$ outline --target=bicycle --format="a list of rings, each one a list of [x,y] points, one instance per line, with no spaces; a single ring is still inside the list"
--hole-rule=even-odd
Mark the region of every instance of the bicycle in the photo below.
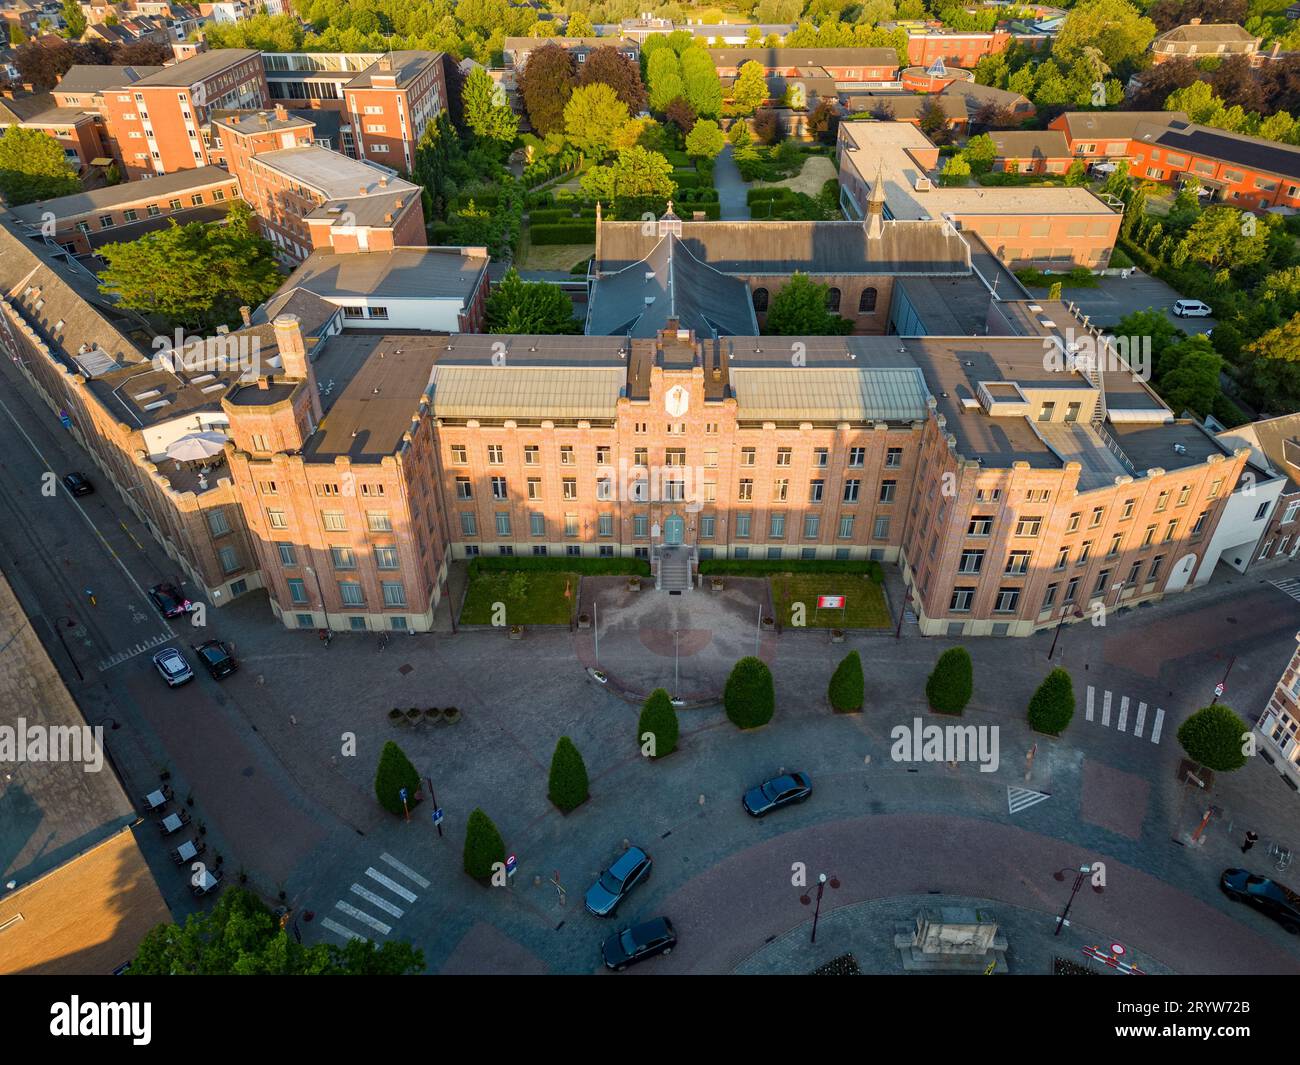
[[[1274,843],[1269,846],[1269,855],[1274,861],[1275,868],[1279,871],[1285,871],[1290,865],[1292,858],[1292,854],[1289,848],[1284,847],[1279,844]]]

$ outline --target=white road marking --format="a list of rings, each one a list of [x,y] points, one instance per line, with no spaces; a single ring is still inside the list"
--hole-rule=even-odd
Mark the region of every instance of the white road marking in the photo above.
[[[1152,743],[1159,743],[1164,717],[1164,711],[1161,709],[1157,709],[1154,717],[1152,733],[1150,738]]]
[[[346,939],[351,939],[360,940],[366,938],[359,934],[339,924],[328,917],[321,919],[321,925],[327,929]]]
[[[396,894],[412,903],[417,900],[417,896],[401,885],[371,867],[367,869],[366,874]]]
[[[340,900],[335,903],[335,908],[346,914],[386,935],[391,931],[391,926],[387,925],[364,912]]]
[[[1119,716],[1117,724],[1118,731],[1123,732],[1127,732],[1127,721],[1129,702],[1129,697],[1123,696],[1121,700]]]
[[[350,891],[395,917],[399,918],[403,915],[404,911],[393,904],[369,891],[358,884],[353,884]]]
[[[382,853],[380,859],[393,868],[396,869],[423,889],[430,888],[430,881],[425,878],[387,853]]]
[[[1090,722],[1094,720],[1094,701],[1095,689],[1090,684],[1087,688],[1086,701],[1086,706],[1085,719]]]
[[[1147,706],[1146,702],[1139,702],[1134,728],[1134,736],[1138,738],[1142,738],[1144,724]]]
[[[1008,786],[1007,791],[1009,813],[1014,814],[1046,800],[1052,797],[1047,794],[1023,788]]]
[[[1102,716],[1101,723],[1104,727],[1109,727],[1112,696],[1111,690],[1105,690],[1103,698]]]
[[[99,672],[106,671],[120,664],[161,645],[172,641],[175,637],[167,633],[156,635],[126,651],[120,652],[101,661],[98,665]]]

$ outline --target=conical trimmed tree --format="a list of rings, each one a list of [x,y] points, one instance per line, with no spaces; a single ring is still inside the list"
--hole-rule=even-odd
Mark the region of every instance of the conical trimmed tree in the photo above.
[[[858,712],[862,709],[864,700],[864,676],[859,652],[855,650],[846,655],[837,667],[828,685],[828,698],[833,709],[838,713],[849,713]]]
[[[648,749],[650,759],[661,758],[675,751],[679,735],[679,725],[675,709],[666,690],[659,688],[652,692],[643,705],[638,722],[638,745],[644,750]]]
[[[973,689],[973,669],[970,656],[964,647],[957,646],[944,651],[927,681],[926,694],[930,707],[937,712],[949,714],[961,714],[971,697]]]
[[[1053,668],[1032,696],[1028,706],[1028,722],[1037,731],[1054,736],[1058,735],[1070,724],[1075,708],[1075,699],[1070,674],[1062,668]]]
[[[775,698],[773,679],[768,667],[760,658],[749,656],[739,660],[733,668],[724,689],[724,708],[730,721],[742,729],[757,728],[769,722],[774,714]]]
[[[463,858],[464,871],[470,876],[480,880],[486,880],[492,875],[494,866],[498,864],[504,865],[506,854],[504,841],[493,821],[479,808],[475,808],[470,814],[467,822]]]
[[[374,783],[376,795],[381,805],[391,813],[401,814],[405,811],[400,789],[405,788],[407,792],[407,807],[414,804],[416,792],[420,782],[419,774],[409,759],[396,743],[388,740],[382,748]]]
[[[562,736],[557,743],[551,765],[549,777],[549,797],[553,804],[564,813],[570,812],[589,798],[589,782],[585,764],[577,748],[567,736]]]
[[[1228,772],[1242,768],[1246,763],[1245,747],[1251,727],[1228,706],[1216,703],[1196,711],[1178,728],[1177,739],[1191,760],[1218,772]]]

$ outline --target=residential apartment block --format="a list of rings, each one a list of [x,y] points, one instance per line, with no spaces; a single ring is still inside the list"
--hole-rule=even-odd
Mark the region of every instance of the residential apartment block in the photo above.
[[[1255,62],[1261,57],[1259,50],[1263,41],[1236,23],[1208,24],[1195,17],[1189,23],[1175,27],[1156,36],[1151,45],[1152,61],[1156,65],[1177,58],[1198,59],[1213,58],[1220,59],[1235,55],[1245,56]]]
[[[344,112],[349,115],[355,152],[358,159],[371,160],[409,172],[413,169],[415,148],[426,127],[446,107],[447,93],[441,54],[424,51],[400,51],[385,54],[344,86]]]
[[[1300,649],[1297,649],[1286,666],[1264,711],[1254,728],[1257,735],[1257,753],[1277,770],[1286,784],[1294,791],[1300,791],[1300,742],[1297,737],[1297,729],[1300,724]]]

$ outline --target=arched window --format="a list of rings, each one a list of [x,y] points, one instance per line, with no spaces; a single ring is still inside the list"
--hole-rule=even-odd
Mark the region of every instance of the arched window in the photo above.
[[[877,289],[873,287],[866,287],[861,294],[859,304],[859,313],[870,313],[875,311],[877,300]]]
[[[841,304],[841,293],[838,288],[832,287],[828,290],[827,301],[827,310],[831,312],[838,312]]]
[[[768,308],[769,295],[766,288],[758,288],[753,291],[752,300],[755,312],[760,313],[766,312]]]

